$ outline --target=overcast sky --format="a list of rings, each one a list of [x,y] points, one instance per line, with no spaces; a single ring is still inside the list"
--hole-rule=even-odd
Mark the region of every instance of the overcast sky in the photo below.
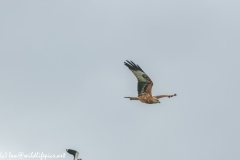
[[[196,1],[186,0],[75,0],[70,1],[54,0],[27,0],[15,1],[1,0],[0,5],[0,95],[1,119],[0,123],[1,133],[0,152],[24,153],[39,152],[54,154],[66,153],[65,149],[70,148],[79,151],[79,156],[84,160],[226,160],[240,160],[239,150],[240,146],[240,116],[240,73],[240,0],[201,0]],[[130,101],[123,96],[137,96],[137,80],[128,68],[124,64],[124,60],[132,60],[142,68],[154,82],[153,95],[178,93],[178,97],[161,99],[161,104],[148,105],[137,101]],[[72,160],[72,156],[67,154],[65,160]]]

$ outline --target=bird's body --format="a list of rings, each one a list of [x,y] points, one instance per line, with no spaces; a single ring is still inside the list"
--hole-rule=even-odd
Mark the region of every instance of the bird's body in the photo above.
[[[176,94],[172,95],[162,95],[152,96],[151,90],[153,85],[153,83],[152,81],[147,75],[139,66],[135,64],[131,61],[126,61],[128,62],[124,62],[124,63],[133,73],[136,77],[138,81],[138,97],[124,97],[126,98],[130,98],[130,100],[140,100],[141,102],[149,104],[160,103],[159,99],[165,97],[171,97],[176,96]]]
[[[139,96],[138,95],[139,100],[144,103],[151,104],[158,102],[157,101],[157,99],[149,94],[143,94]]]

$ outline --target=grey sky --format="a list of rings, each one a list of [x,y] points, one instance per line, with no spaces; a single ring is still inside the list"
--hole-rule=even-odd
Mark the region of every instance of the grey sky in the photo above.
[[[148,1],[136,0],[91,0],[66,1],[58,0],[31,0],[13,1],[1,0],[0,5],[0,81],[1,133],[0,152],[41,152],[55,154],[64,154],[66,148],[77,149],[82,160],[202,160],[239,160],[240,134],[239,119],[240,105],[240,76],[239,72],[240,64],[240,8],[240,1],[234,0],[205,0],[201,1],[179,0],[164,1],[152,0]],[[136,79],[127,67],[122,63],[126,60],[131,60],[138,64],[149,76],[154,81],[153,94],[170,94],[177,93],[178,97],[162,99],[161,104],[149,105],[122,98],[126,96],[137,96]],[[66,159],[72,159],[71,155],[67,155]]]

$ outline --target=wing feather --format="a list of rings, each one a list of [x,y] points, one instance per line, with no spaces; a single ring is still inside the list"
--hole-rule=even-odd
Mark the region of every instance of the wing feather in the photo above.
[[[152,95],[151,92],[151,88],[152,90],[153,83],[146,73],[139,67],[141,66],[136,65],[134,62],[126,60],[128,62],[124,62],[124,63],[133,73],[136,77],[138,81],[138,94],[139,96],[143,94],[148,94]]]
[[[78,159],[79,152],[76,151],[76,153],[74,157],[75,159],[76,160]]]

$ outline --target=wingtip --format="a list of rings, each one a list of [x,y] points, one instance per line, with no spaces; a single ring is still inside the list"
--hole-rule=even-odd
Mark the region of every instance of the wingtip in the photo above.
[[[135,71],[139,70],[143,72],[144,72],[139,65],[135,64],[133,61],[129,60],[130,61],[126,60],[127,61],[123,63],[131,70],[135,70]]]

